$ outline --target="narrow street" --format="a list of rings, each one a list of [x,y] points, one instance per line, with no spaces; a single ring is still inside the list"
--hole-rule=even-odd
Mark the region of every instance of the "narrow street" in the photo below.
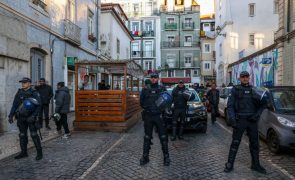
[[[172,164],[168,167],[164,167],[160,145],[157,134],[154,134],[153,144],[151,148],[150,163],[143,167],[139,166],[139,159],[142,153],[143,133],[143,125],[141,121],[127,133],[123,134],[102,132],[74,132],[71,138],[67,139],[56,138],[43,144],[44,150],[44,159],[38,162],[34,159],[36,154],[35,149],[30,149],[28,158],[22,159],[17,161],[11,156],[0,161],[0,179],[79,179],[294,179],[295,174],[294,170],[295,158],[294,154],[289,153],[273,156],[262,142],[262,163],[267,170],[267,175],[262,175],[250,170],[250,156],[246,139],[241,143],[236,162],[234,172],[227,174],[223,172],[231,139],[230,129],[225,126],[223,120],[219,119],[218,123],[214,125],[209,124],[208,130],[206,134],[191,132],[187,132],[184,141],[169,142],[170,153]]]

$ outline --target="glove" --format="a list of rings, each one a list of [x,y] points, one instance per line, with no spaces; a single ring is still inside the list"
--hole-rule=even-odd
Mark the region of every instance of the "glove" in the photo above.
[[[13,116],[9,116],[8,119],[8,121],[11,125],[13,122]]]
[[[236,128],[237,127],[237,123],[235,119],[230,119],[230,123],[232,127],[232,128]]]
[[[171,109],[167,108],[165,108],[165,113],[168,114],[172,114],[172,113]]]

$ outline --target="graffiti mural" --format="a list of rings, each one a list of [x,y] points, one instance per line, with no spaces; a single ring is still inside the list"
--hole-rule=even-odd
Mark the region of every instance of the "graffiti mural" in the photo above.
[[[278,49],[274,49],[258,56],[253,58],[236,65],[232,66],[232,80],[233,84],[238,84],[240,83],[238,78],[241,71],[248,71],[250,75],[250,84],[258,87],[268,85],[266,86],[273,85],[274,85],[274,79],[278,61]]]

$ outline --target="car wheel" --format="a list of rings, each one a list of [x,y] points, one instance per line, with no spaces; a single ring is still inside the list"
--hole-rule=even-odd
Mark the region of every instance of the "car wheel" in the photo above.
[[[227,108],[226,110],[225,108],[224,113],[226,124],[228,126],[232,125],[230,123],[230,122],[227,112]]]
[[[270,130],[267,135],[267,144],[270,151],[274,153],[279,153],[281,149],[280,144],[279,138],[277,134],[274,130]]]

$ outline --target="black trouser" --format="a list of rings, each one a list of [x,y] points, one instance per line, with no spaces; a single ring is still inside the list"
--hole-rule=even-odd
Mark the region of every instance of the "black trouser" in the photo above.
[[[180,118],[179,125],[179,135],[182,136],[184,125],[185,124],[186,110],[185,108],[176,108],[173,113],[172,127],[173,129],[173,136],[176,136],[177,127],[178,123],[178,118]]]
[[[39,120],[41,127],[43,126],[43,113],[44,115],[45,121],[45,125],[48,126],[49,124],[49,104],[43,104],[41,107],[40,111]]]
[[[252,159],[252,164],[255,165],[259,164],[259,141],[258,128],[258,124],[257,122],[249,121],[245,119],[241,119],[237,121],[237,125],[236,128],[233,129],[232,139],[232,143],[231,144],[228,158],[228,162],[232,164],[233,166],[235,159],[239,146],[240,142],[245,130],[247,131],[247,133],[249,140],[249,146]]]
[[[211,120],[213,124],[216,120],[216,119],[218,112],[218,105],[216,105],[210,104],[211,108]]]
[[[62,125],[66,134],[70,133],[68,126],[67,118],[67,114],[61,113],[61,115],[60,113],[61,117],[60,121],[58,121],[56,122],[57,130],[58,131],[62,130],[61,129],[61,127]]]
[[[150,113],[144,111],[143,114],[144,118],[144,133],[145,131],[143,150],[143,155],[148,157],[149,155],[150,146],[152,134],[153,134],[153,128],[155,125],[158,131],[158,135],[162,146],[162,149],[164,156],[169,156],[168,149],[168,138],[166,129],[164,121],[161,115],[162,114],[158,114],[154,115]]]
[[[39,137],[37,133],[37,129],[34,123],[35,122],[27,122],[27,118],[19,118],[17,121],[17,125],[19,129],[20,132],[19,136],[20,140],[20,147],[22,152],[26,153],[27,151],[28,137],[27,132],[28,128],[29,128],[31,136],[32,139],[37,150],[38,150],[42,149],[41,144],[40,138]]]

